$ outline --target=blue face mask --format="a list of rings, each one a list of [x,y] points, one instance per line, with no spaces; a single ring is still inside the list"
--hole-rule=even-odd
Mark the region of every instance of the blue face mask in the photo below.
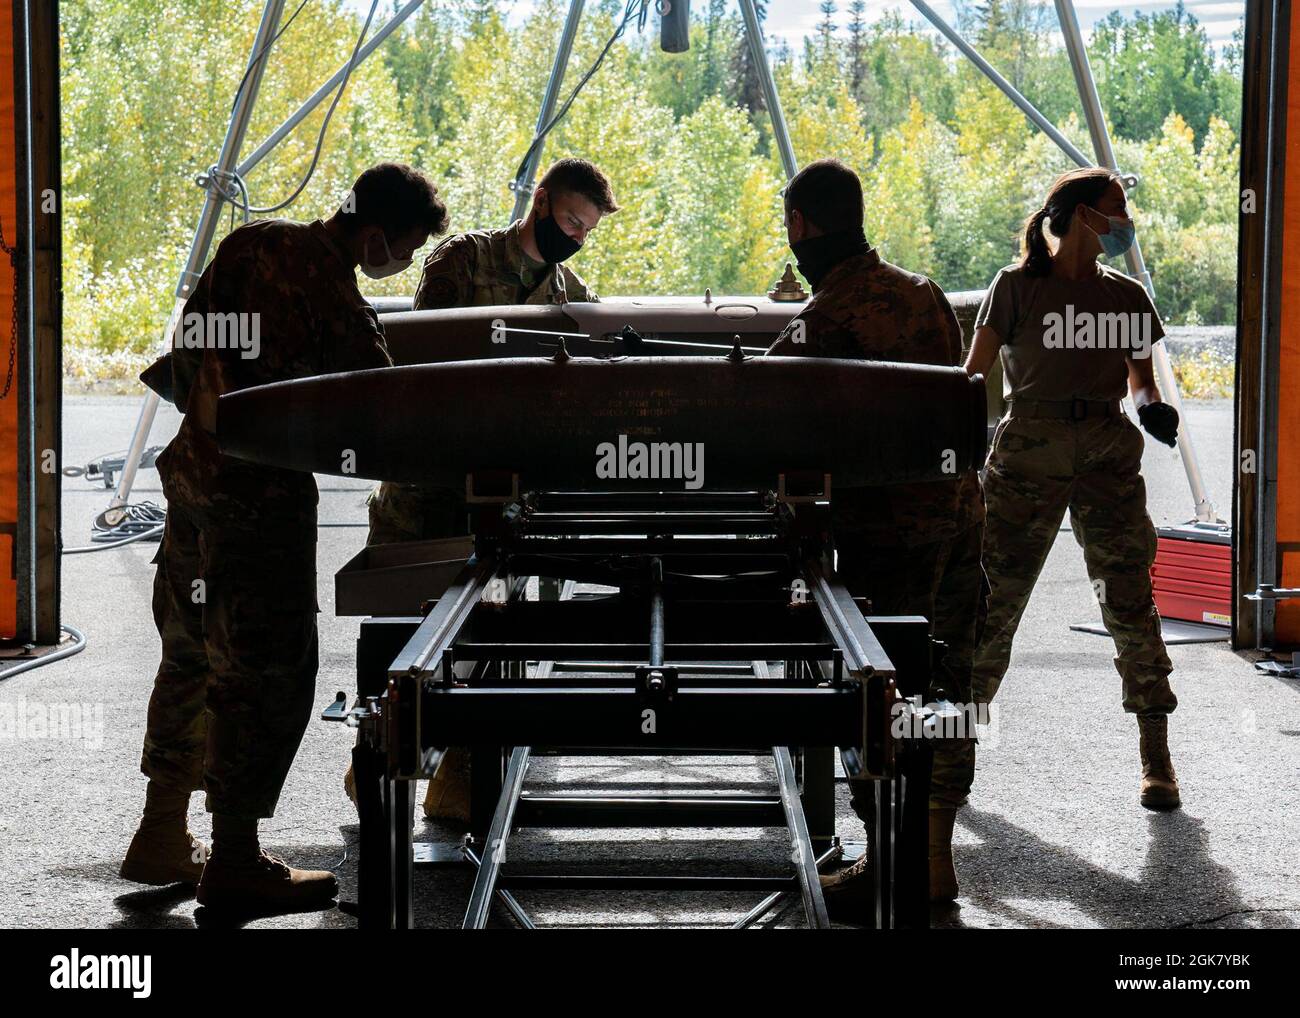
[[[1123,217],[1107,217],[1110,227],[1109,233],[1098,234],[1098,238],[1104,253],[1109,257],[1116,257],[1124,254],[1129,250],[1135,239],[1135,226],[1131,219]]]

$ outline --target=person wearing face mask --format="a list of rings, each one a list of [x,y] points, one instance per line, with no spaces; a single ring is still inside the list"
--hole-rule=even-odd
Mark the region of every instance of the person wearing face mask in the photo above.
[[[1141,766],[1139,802],[1152,810],[1179,806],[1180,792],[1167,744],[1167,717],[1177,706],[1150,577],[1157,544],[1140,469],[1145,439],[1123,411],[1121,399],[1131,393],[1141,426],[1158,441],[1174,447],[1179,423],[1177,410],[1162,401],[1153,373],[1150,347],[1164,335],[1158,313],[1141,283],[1098,262],[1099,257],[1122,255],[1133,243],[1134,229],[1119,176],[1106,168],[1086,168],[1063,174],[1053,184],[1044,203],[1026,222],[1022,260],[999,271],[983,300],[966,371],[984,374],[1000,354],[1008,409],[996,430],[986,467],[987,527],[983,559],[991,587],[988,619],[973,667],[974,696],[980,704],[992,700],[1007,670],[1014,634],[1067,508],[1107,629],[1115,642],[1124,711],[1137,715]],[[1050,250],[1044,227],[1057,239],[1056,251]]]
[[[599,300],[597,295],[566,262],[577,253],[604,216],[618,210],[608,179],[590,161],[566,157],[550,167],[538,183],[529,215],[503,229],[475,230],[453,235],[441,242],[426,258],[413,303],[414,310],[520,304],[558,304]],[[468,520],[463,490],[386,482],[371,496],[369,545],[463,535],[467,532]]]
[[[603,217],[619,210],[610,183],[594,163],[578,158],[563,158],[554,163],[540,178],[528,216],[500,229],[475,230],[452,235],[438,245],[425,260],[413,306],[416,310],[522,304],[558,304],[597,301],[597,294],[566,262],[580,251]],[[465,535],[469,531],[464,489],[384,481],[370,497],[368,545]],[[424,809],[429,818],[468,820],[468,753],[455,749],[444,756],[441,767],[428,786]],[[353,797],[351,769],[343,780],[346,792]]]
[[[785,192],[785,226],[799,269],[811,286],[813,296],[767,351],[771,355],[832,357],[956,367],[962,360],[962,331],[942,288],[929,279],[886,262],[864,237],[862,188],[855,172],[837,160],[822,160],[805,166],[791,180]],[[984,582],[980,565],[983,506],[978,476],[974,470],[948,481],[872,488],[834,488],[831,495],[832,527],[839,576],[851,593],[868,598],[874,615],[924,615],[947,648],[937,665],[928,700],[946,699],[960,705],[969,702],[969,676],[982,608]],[[929,806],[931,898],[949,900],[958,893],[950,846],[956,808],[964,802],[975,772],[973,738],[936,739]],[[875,908],[869,852],[857,863],[823,879],[827,906],[835,918],[870,922]],[[872,804],[855,790],[852,806],[872,830]]]
[[[595,165],[585,159],[567,158],[556,161],[539,179],[528,216],[500,229],[474,230],[449,236],[426,258],[414,301],[415,310],[441,308],[520,304],[557,304],[598,300],[597,295],[566,262],[576,255],[603,218],[619,210],[609,181]]]
[[[317,663],[316,543],[318,494],[313,476],[242,461],[219,453],[214,432],[218,396],[248,387],[327,373],[391,365],[380,321],[357,287],[356,269],[379,279],[409,264],[414,251],[447,227],[447,210],[429,178],[407,166],[386,162],[360,174],[344,207],[325,221],[260,220],[240,227],[223,239],[184,305],[181,323],[223,322],[219,338],[177,328],[168,365],[170,396],[184,415],[179,431],[157,461],[168,509],[153,593],[153,609],[162,644],[162,659],[150,698],[141,767],[148,779],[143,817],[121,865],[120,876],[143,884],[196,883],[199,903],[214,909],[271,912],[325,906],[338,891],[333,873],[294,869],[259,848],[258,820],[271,816],[313,709]],[[211,854],[187,830],[189,796],[201,787],[214,820]],[[258,345],[232,344],[228,332],[257,320]]]

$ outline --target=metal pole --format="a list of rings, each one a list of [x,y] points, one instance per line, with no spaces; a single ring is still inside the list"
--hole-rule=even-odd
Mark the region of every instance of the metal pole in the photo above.
[[[14,306],[12,323],[15,361],[10,366],[12,387],[8,396],[16,401],[18,510],[11,535],[14,551],[11,562],[17,586],[15,613],[15,637],[19,643],[38,643],[38,560],[53,561],[55,620],[42,635],[51,645],[59,642],[57,577],[61,559],[56,538],[50,558],[44,556],[37,540],[37,520],[43,515],[39,503],[52,490],[54,517],[58,520],[60,484],[56,474],[53,485],[36,481],[43,476],[37,471],[38,415],[36,392],[37,364],[35,277],[37,241],[34,217],[37,168],[47,161],[47,153],[32,150],[34,114],[30,90],[42,91],[40,84],[32,79],[41,71],[32,67],[33,55],[29,31],[32,11],[25,1],[14,6],[13,52],[15,64],[13,107],[15,112],[16,172],[15,214],[10,241],[16,253],[13,263]]]
[[[543,98],[534,137],[540,136],[553,115],[579,26],[585,0],[572,0]],[[543,139],[532,149],[518,175],[509,185],[516,197],[510,221],[522,218],[527,212],[533,191],[533,182],[545,144]]]
[[[649,665],[653,668],[661,668],[664,664],[665,628],[665,612],[663,586],[663,569],[662,560],[657,556],[651,560],[651,603]]]
[[[325,99],[334,92],[348,72],[348,62],[345,62],[301,107],[278,127],[234,171],[244,178],[257,165],[304,119]],[[411,15],[423,5],[424,0],[411,0],[390,19],[358,52],[353,67],[353,71],[398,28]]]
[[[1261,347],[1258,380],[1260,399],[1256,437],[1256,592],[1278,582],[1277,561],[1277,457],[1279,420],[1280,300],[1274,295],[1281,281],[1281,242],[1272,240],[1282,235],[1287,108],[1286,58],[1289,51],[1289,18],[1285,14],[1286,6],[1275,1],[1265,7],[1271,20],[1267,89],[1268,113],[1267,145],[1263,178],[1266,189],[1263,199],[1265,254],[1263,261],[1261,308]],[[1277,600],[1263,597],[1256,601],[1256,649],[1274,649]]]
[[[753,0],[739,0],[740,9],[744,19],[746,35],[750,49],[751,59],[758,74],[773,127],[774,137],[788,179],[794,176],[798,167],[764,47],[761,29]]]
[[[512,752],[504,781],[502,792],[493,817],[463,923],[462,929],[482,929],[486,927],[491,902],[506,853],[506,842],[513,826],[513,819],[527,772],[530,752],[528,747],[515,747]]]
[[[497,897],[521,926],[525,929],[536,929],[535,925],[528,914],[509,891],[498,888],[495,893]],[[482,864],[478,856],[468,845],[463,845],[462,850],[465,857],[477,870]]]
[[[1114,170],[1118,169],[1076,14],[1071,0],[1055,0],[1055,5],[1097,158],[1098,164]],[[1195,504],[1196,522],[1212,523],[1219,519],[1205,487],[1176,380],[1164,344],[1159,342],[1152,347],[1153,364],[1162,394],[1166,401],[1178,411],[1180,422],[1177,444]],[[1125,256],[1129,274],[1140,281],[1154,302],[1155,296],[1153,284],[1141,253],[1137,239]]]
[[[217,165],[218,170],[227,173],[233,168],[245,136],[263,74],[269,60],[270,41],[282,16],[285,0],[267,0],[250,52],[248,68],[242,87],[237,95]],[[175,293],[177,300],[164,337],[164,350],[169,340],[180,305],[188,296],[201,271],[217,226],[222,204],[217,182],[214,178],[209,184],[186,264],[181,273]],[[139,415],[117,488],[109,506],[109,514],[126,504],[137,473],[139,461],[157,412],[159,397],[151,391],[147,394]]]
[[[932,8],[922,0],[912,0],[913,6],[935,26],[951,43],[987,77],[1041,130],[1047,135],[1080,166],[1090,166],[1094,163],[1060,132],[1029,100],[1004,78]]]
[[[792,845],[792,856],[796,869],[796,878],[802,899],[808,926],[815,929],[829,929],[830,924],[818,873],[818,866],[799,796],[795,770],[788,747],[773,747],[773,755],[782,804]]]

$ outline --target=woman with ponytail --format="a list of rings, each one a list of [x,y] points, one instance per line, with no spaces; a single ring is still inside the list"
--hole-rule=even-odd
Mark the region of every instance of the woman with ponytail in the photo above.
[[[1000,354],[1008,409],[995,432],[984,479],[987,513],[983,563],[991,586],[987,620],[973,664],[973,698],[978,704],[991,701],[1007,669],[1014,634],[1067,507],[1107,628],[1115,643],[1125,711],[1138,715],[1142,769],[1140,802],[1151,809],[1179,806],[1179,788],[1167,747],[1167,717],[1177,704],[1168,679],[1172,667],[1164,645],[1149,575],[1157,544],[1140,471],[1144,437],[1122,410],[1121,399],[1131,393],[1142,428],[1171,447],[1177,440],[1178,414],[1161,399],[1150,361],[1152,345],[1165,334],[1149,296],[1139,282],[1098,262],[1099,256],[1121,256],[1133,243],[1134,228],[1117,173],[1090,167],[1063,174],[1053,184],[1042,207],[1027,219],[1021,262],[1001,270],[991,284],[979,313],[966,371],[985,375]]]

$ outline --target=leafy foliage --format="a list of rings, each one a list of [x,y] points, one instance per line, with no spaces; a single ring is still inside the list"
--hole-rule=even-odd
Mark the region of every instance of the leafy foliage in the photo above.
[[[216,158],[261,11],[260,0],[83,0],[63,7],[66,335],[70,347],[135,363],[157,348],[203,195],[193,182]],[[1021,224],[1069,161],[953,49],[894,10],[868,24],[864,0],[824,4],[798,58],[785,46],[774,49],[774,73],[796,154],[801,162],[833,154],[863,175],[867,234],[887,258],[934,277],[949,290],[980,288],[1017,253]],[[570,154],[592,158],[610,176],[623,209],[603,222],[574,264],[603,293],[763,292],[789,258],[780,217],[783,173],[739,15],[726,0],[696,0],[690,51],[664,55],[654,32],[627,31],[546,142],[545,157]],[[568,3],[542,0],[516,25],[490,0],[429,0],[372,59],[358,66],[334,116],[314,178],[287,214],[303,219],[330,214],[358,172],[380,158],[405,160],[425,168],[443,187],[456,230],[505,224],[514,201],[508,185],[529,143]],[[1161,14],[1111,15],[1096,27],[1088,47],[1122,167],[1141,178],[1132,198],[1163,314],[1172,322],[1231,322],[1234,309],[1241,39],[1216,56],[1199,24],[1180,6]],[[961,30],[1080,147],[1089,150],[1067,59],[1053,41],[1054,14],[1036,0],[959,3]],[[281,123],[351,52],[361,20],[339,0],[313,0],[275,43],[243,155]],[[292,191],[307,170],[326,106],[325,102],[248,176],[254,204],[272,204]],[[588,4],[561,96],[599,55],[624,12],[621,1]],[[418,273],[418,267],[367,287],[371,293],[411,293]]]

